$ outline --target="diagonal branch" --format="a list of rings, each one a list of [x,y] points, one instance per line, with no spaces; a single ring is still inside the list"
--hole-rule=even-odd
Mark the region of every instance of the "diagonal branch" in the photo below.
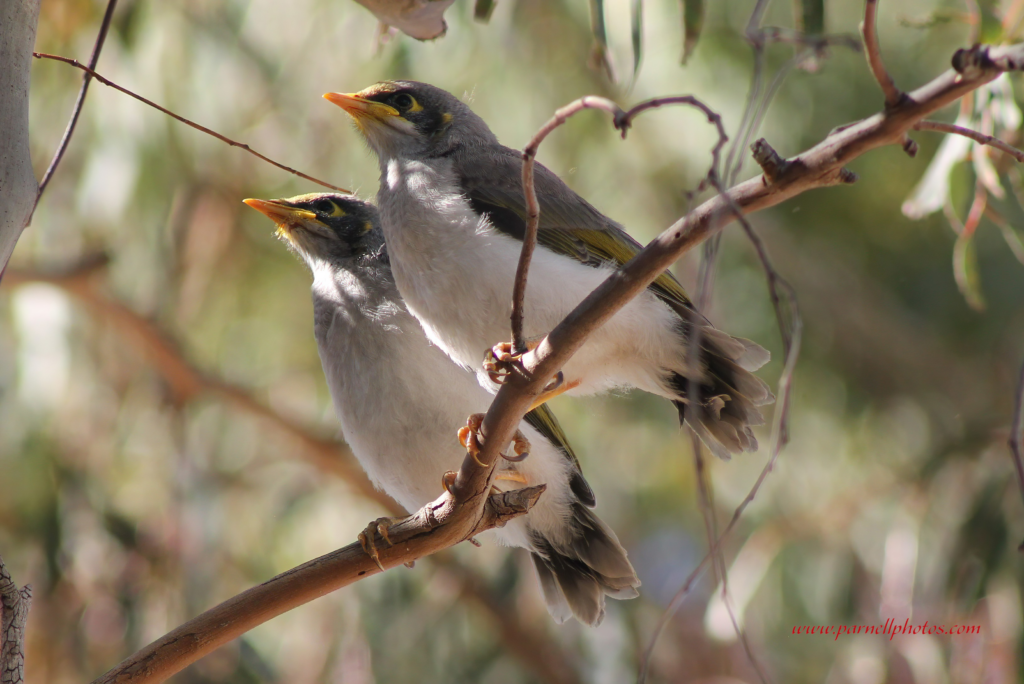
[[[25,630],[32,598],[32,587],[27,585],[19,589],[13,580],[1,557],[0,560],[0,633],[0,684],[24,684]]]
[[[865,7],[865,15],[860,27],[865,49],[866,56],[869,66],[885,97],[886,108],[892,108],[902,103],[907,96],[897,88],[882,59],[877,33],[877,0],[866,0]]]
[[[74,59],[52,54],[34,52],[33,56],[40,59],[47,59],[62,62],[80,69],[96,80],[156,109],[178,121],[218,139],[233,147],[237,147],[278,168],[322,186],[347,194],[352,194],[349,190],[335,186],[315,178],[271,159],[254,150],[247,144],[238,142],[175,113],[107,79],[99,74],[90,67],[82,64]]]
[[[362,496],[377,503],[393,517],[406,514],[390,497],[373,487],[345,445],[315,434],[256,400],[247,390],[200,371],[191,364],[177,345],[153,323],[103,293],[98,285],[97,276],[107,263],[103,256],[83,260],[76,268],[50,273],[10,271],[4,281],[10,285],[41,281],[59,287],[76,298],[98,317],[104,319],[139,351],[167,383],[176,401],[183,402],[212,396],[276,426],[299,443],[298,455],[322,471],[342,478]],[[523,623],[515,610],[501,604],[488,589],[485,581],[474,571],[452,558],[436,555],[432,561],[448,570],[459,580],[465,593],[494,623],[507,647],[538,680],[551,684],[579,684],[578,677],[568,657],[558,646]],[[232,599],[213,609],[223,621],[204,619],[190,622],[190,634],[198,641],[221,644],[235,637],[224,637],[239,620],[254,626],[276,616],[263,611],[260,595],[248,595],[247,601]],[[148,662],[173,663],[173,671],[181,670],[215,647],[182,655],[166,638],[156,643],[163,645],[146,651]],[[297,587],[273,595],[282,612],[305,602]],[[324,578],[311,571],[302,577],[322,595],[333,589],[315,586]],[[132,681],[137,683],[155,680],[136,677]],[[249,623],[257,613],[259,622]],[[119,667],[130,667],[128,660]],[[380,570],[370,561],[374,571]]]
[[[73,108],[72,115],[56,151],[40,182],[35,204],[36,207],[40,199],[62,158],[69,144],[84,105],[84,102],[92,76],[88,71],[83,76],[82,84]],[[91,71],[96,67],[106,38],[116,5],[117,0],[109,0],[106,9],[89,61],[88,67]]]
[[[194,618],[140,650],[92,683],[99,684],[161,682],[196,660],[253,628],[287,611],[382,571],[357,542],[287,571],[230,599]],[[506,522],[527,512],[536,502],[544,489],[543,485],[496,494],[481,502],[482,516],[476,520],[471,519],[472,505],[459,503],[447,492],[415,514],[390,527],[391,546],[379,549],[379,561],[385,569],[411,562]]]
[[[971,139],[981,144],[994,147],[1009,155],[1018,161],[1024,163],[1024,151],[1016,148],[995,137],[981,133],[972,129],[952,124],[930,121],[922,121],[914,126],[915,130],[940,132],[960,135]]]

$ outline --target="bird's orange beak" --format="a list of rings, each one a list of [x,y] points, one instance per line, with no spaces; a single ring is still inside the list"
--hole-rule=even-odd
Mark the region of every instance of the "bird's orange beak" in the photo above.
[[[243,200],[244,203],[262,213],[273,220],[278,225],[284,227],[291,223],[301,219],[315,219],[316,215],[314,212],[290,206],[279,200],[263,200],[250,198]]]
[[[392,117],[400,117],[398,110],[386,104],[367,99],[365,95],[366,91],[348,94],[342,93],[325,93],[323,98],[343,109],[359,123],[363,120],[369,119],[383,122]]]

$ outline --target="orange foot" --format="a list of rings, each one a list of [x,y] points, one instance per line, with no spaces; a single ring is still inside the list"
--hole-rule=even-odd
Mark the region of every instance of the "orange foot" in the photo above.
[[[393,546],[389,536],[389,527],[405,519],[400,517],[381,517],[369,524],[364,531],[360,532],[358,536],[358,540],[364,551],[375,563],[383,573],[385,569],[380,561],[375,542],[375,535],[378,534],[389,546]]]

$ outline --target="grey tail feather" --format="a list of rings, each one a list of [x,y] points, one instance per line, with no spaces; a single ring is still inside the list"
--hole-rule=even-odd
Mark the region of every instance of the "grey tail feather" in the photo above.
[[[561,623],[574,615],[582,623],[592,626],[600,625],[605,613],[605,595],[618,599],[629,599],[638,596],[637,588],[640,582],[614,532],[581,503],[572,503],[570,524],[571,536],[568,540],[555,542],[535,533],[533,558],[549,611],[556,622]]]
[[[751,428],[764,423],[764,419],[757,407],[771,403],[774,397],[765,383],[751,372],[767,362],[770,353],[751,341],[734,337],[710,327],[704,327],[702,331],[701,358],[702,378],[699,389],[700,409],[696,424],[690,417],[696,412],[691,406],[691,380],[683,375],[673,374],[668,383],[681,397],[674,402],[679,413],[680,422],[688,424],[714,454],[728,460],[732,453],[757,450],[758,444]]]

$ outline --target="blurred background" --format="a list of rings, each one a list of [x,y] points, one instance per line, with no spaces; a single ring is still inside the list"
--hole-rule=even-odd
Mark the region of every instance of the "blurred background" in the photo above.
[[[86,682],[187,619],[258,582],[350,542],[382,509],[343,446],[317,358],[306,269],[274,237],[271,222],[241,204],[243,197],[281,197],[319,189],[94,82],[69,151],[20,242],[0,293],[0,550],[17,582],[35,585],[27,658],[28,682]],[[806,325],[793,382],[791,442],[724,548],[731,600],[757,661],[773,682],[1021,682],[1024,513],[1007,448],[1016,375],[1024,356],[1024,275],[1019,176],[996,154],[938,169],[939,184],[923,192],[938,210],[912,222],[901,211],[943,139],[922,131],[916,159],[894,147],[871,152],[853,164],[857,184],[811,192],[752,218],[780,274],[794,285]],[[585,0],[499,0],[488,23],[473,21],[473,3],[459,0],[447,10],[448,36],[426,44],[398,34],[378,46],[378,20],[350,0],[184,0],[174,3],[121,0],[98,67],[100,74],[277,160],[371,199],[377,189],[377,164],[342,112],[319,96],[398,77],[429,81],[464,97],[508,145],[520,148],[557,107],[591,92],[628,104],[660,94],[696,94],[722,115],[730,136],[739,128],[754,58],[743,34],[753,0],[709,3],[698,45],[682,67],[682,7],[674,0],[644,2],[643,63],[633,82],[630,2],[604,1],[609,56],[619,82],[588,66],[594,34]],[[486,541],[371,578],[279,617],[182,672],[175,682],[372,682],[603,683],[634,681],[642,652],[668,602],[707,549],[690,444],[668,403],[638,394],[553,402],[597,494],[599,515],[617,531],[644,584],[639,600],[614,602],[597,630],[550,622],[528,557]],[[697,113],[681,109],[650,112],[622,142],[601,113],[583,113],[548,139],[539,159],[644,242],[681,216],[708,163],[715,132]],[[811,69],[788,70],[759,130],[782,155],[794,155],[840,125],[879,111],[883,101],[860,53],[836,46]],[[751,682],[759,680],[706,573],[662,635],[651,659],[651,682]],[[881,2],[880,45],[897,84],[910,90],[946,70],[952,51],[972,41],[971,4],[947,0]],[[775,388],[782,368],[781,343],[761,267],[743,232],[732,226],[724,235],[708,316],[718,326],[771,348],[774,360],[759,373]],[[60,63],[35,62],[31,95],[33,157],[41,177],[70,114],[82,73]],[[87,59],[106,5],[100,0],[43,0],[36,50]],[[770,426],[760,430],[761,452],[709,465],[720,528],[746,495],[769,456]],[[795,636],[797,625],[881,624],[888,618],[935,625],[977,624],[974,636]],[[1016,137],[1015,77],[977,99],[978,121],[1012,140]],[[983,29],[1012,34],[1022,2],[981,3]],[[862,3],[827,2],[827,31],[856,35]],[[986,184],[993,213],[965,228],[977,181],[994,175],[1004,197]],[[791,64],[794,46],[776,43],[765,50],[766,79]],[[764,25],[797,27],[793,3],[776,1]],[[685,285],[695,288],[700,249],[676,267]],[[530,635],[540,647],[524,648],[516,633]],[[749,158],[739,178],[756,175]]]

